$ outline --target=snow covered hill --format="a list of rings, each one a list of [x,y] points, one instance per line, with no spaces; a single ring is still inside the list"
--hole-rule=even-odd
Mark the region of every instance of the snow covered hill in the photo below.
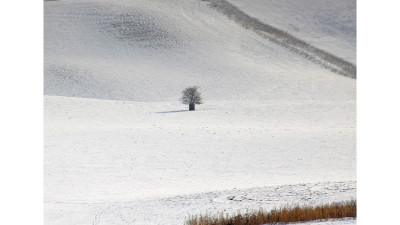
[[[258,35],[241,27],[208,6],[206,2],[194,0],[190,1],[98,1],[57,1],[45,2],[45,71],[44,82],[46,95],[56,95],[107,99],[149,101],[175,101],[182,89],[189,85],[195,84],[201,86],[205,97],[215,100],[236,99],[248,100],[269,99],[301,100],[326,99],[334,100],[346,98],[354,100],[355,81],[341,78],[296,54],[262,38]]]
[[[336,73],[352,78],[356,78],[356,72],[357,70],[355,65],[313,45],[290,34],[284,30],[260,21],[260,20],[249,15],[227,1],[225,0],[204,0],[211,3],[209,5],[247,29],[251,30],[263,37],[277,44],[301,55],[302,55],[311,61],[324,67]]]
[[[283,30],[305,41],[356,65],[356,1],[352,0],[326,0],[322,1],[318,0],[254,0],[250,1],[236,0],[225,0],[238,7],[246,13],[254,17],[267,24],[271,24],[278,28]]]
[[[208,203],[207,193],[223,193],[235,190],[242,193],[257,189],[267,191],[257,197],[257,205],[237,200],[231,210],[240,210],[245,206],[258,208],[266,195],[273,195],[271,187],[305,184],[307,188],[323,182],[326,197],[322,202],[336,200],[340,201],[355,197],[356,161],[356,80],[333,73],[298,54],[266,39],[236,23],[210,6],[208,2],[196,0],[107,1],[103,0],[44,1],[44,34],[45,154],[45,224],[174,224],[181,216],[216,209]],[[197,106],[195,112],[187,112],[187,106],[179,103],[180,91],[191,85],[199,85],[206,104]],[[176,202],[174,209],[182,211],[167,219],[170,211],[157,212],[158,205],[166,199]],[[302,201],[304,192],[299,191],[295,198],[283,198],[276,202],[269,202],[267,207]],[[251,7],[262,8],[268,3],[257,1],[244,8],[236,1],[230,1],[247,13],[252,13]],[[288,4],[281,6],[288,19],[291,15]],[[310,191],[310,201],[318,201],[320,196]],[[328,51],[331,47],[319,41],[318,47]],[[331,29],[330,24],[322,25],[317,30]],[[339,188],[347,195],[338,194],[336,188],[340,182]],[[300,39],[305,40],[308,36],[298,33]],[[279,27],[278,23],[269,22],[272,26]]]

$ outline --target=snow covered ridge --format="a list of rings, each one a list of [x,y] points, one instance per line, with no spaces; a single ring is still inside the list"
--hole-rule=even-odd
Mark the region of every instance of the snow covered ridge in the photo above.
[[[230,3],[224,0],[202,0],[205,1],[210,2],[210,6],[216,9],[244,27],[252,30],[271,41],[291,50],[328,69],[336,73],[352,78],[356,78],[356,67],[355,65],[336,56],[311,45],[300,39],[272,26],[264,23],[255,18],[251,17]]]
[[[314,46],[356,65],[357,21],[357,0],[261,0],[226,0],[247,14],[257,19],[263,23],[271,25],[309,43]]]

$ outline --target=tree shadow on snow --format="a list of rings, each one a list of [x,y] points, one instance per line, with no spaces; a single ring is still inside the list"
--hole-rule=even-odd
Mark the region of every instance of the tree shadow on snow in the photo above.
[[[186,112],[190,110],[175,110],[173,111],[168,111],[154,112],[157,113],[171,113]]]

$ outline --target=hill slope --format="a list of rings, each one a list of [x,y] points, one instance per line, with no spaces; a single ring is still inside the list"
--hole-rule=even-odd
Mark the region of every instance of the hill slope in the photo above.
[[[106,99],[149,101],[174,101],[184,87],[194,84],[201,86],[205,96],[210,99],[254,99],[309,100],[315,99],[330,100],[354,99],[355,87],[354,81],[337,77],[332,73],[306,60],[301,56],[264,39],[256,34],[244,29],[217,12],[201,1],[123,1],[113,2],[99,1],[54,1],[45,3],[45,94]]]
[[[264,23],[272,25],[313,45],[348,61],[356,65],[356,0],[323,0],[325,1],[313,0],[302,1],[294,0],[253,0],[249,1],[237,0],[226,0],[239,8],[246,13]]]

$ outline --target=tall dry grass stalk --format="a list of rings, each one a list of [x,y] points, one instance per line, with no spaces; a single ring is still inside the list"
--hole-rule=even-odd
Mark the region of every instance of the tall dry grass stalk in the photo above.
[[[224,214],[223,213],[211,216],[207,215],[191,216],[185,223],[185,225],[251,225],[272,224],[281,223],[300,222],[316,220],[351,217],[356,218],[356,200],[351,201],[343,202],[334,202],[334,203],[316,206],[287,206],[267,212],[261,209],[257,211],[247,212],[243,214],[240,213],[232,215]]]

